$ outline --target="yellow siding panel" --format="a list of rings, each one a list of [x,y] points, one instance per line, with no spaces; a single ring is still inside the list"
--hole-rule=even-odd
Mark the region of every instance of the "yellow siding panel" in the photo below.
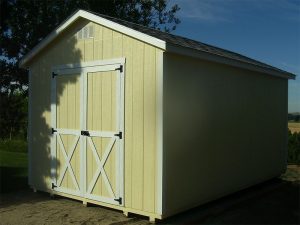
[[[107,28],[103,28],[103,46],[102,44],[103,48],[103,59],[111,59],[112,57],[113,42],[112,35],[113,31],[112,30]]]
[[[94,52],[93,50],[94,56],[94,60],[102,58],[102,27],[94,25],[94,39],[93,37],[94,45]],[[101,36],[101,40],[100,38]]]
[[[166,214],[170,215],[187,209],[280,175],[286,166],[285,156],[286,136],[286,122],[287,80],[229,66],[168,53],[164,60],[164,108],[166,113],[164,117],[164,157],[168,160],[165,166],[164,175],[165,188],[164,195]]]
[[[144,61],[144,100],[143,98],[144,106],[144,164],[144,180],[143,189],[144,195],[143,200],[144,198],[143,206],[146,211],[150,212],[154,212],[155,208],[155,192],[156,184],[155,177],[156,171],[155,167],[156,159],[155,161],[156,156],[155,152],[156,146],[156,106],[156,77],[154,76],[155,72],[155,64],[156,60],[155,53],[155,48],[145,44]]]
[[[87,39],[85,40],[84,41],[84,61],[90,61],[94,60],[94,44],[93,39]]]
[[[132,207],[135,209],[143,209],[143,183],[144,159],[143,155],[144,139],[144,110],[143,93],[144,81],[143,74],[144,52],[144,43],[134,42],[133,46],[135,54],[133,56],[133,112],[132,112],[134,120],[133,121],[133,137],[132,162],[132,182],[131,186],[133,195],[132,196]]]
[[[113,42],[112,57],[114,58],[118,58],[122,57],[122,47],[123,41],[122,37],[123,35],[118,32],[113,31]]]

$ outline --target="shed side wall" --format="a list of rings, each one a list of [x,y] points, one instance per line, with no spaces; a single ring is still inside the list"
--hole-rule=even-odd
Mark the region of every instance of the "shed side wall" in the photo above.
[[[169,215],[196,206],[230,193],[279,175],[285,170],[287,146],[287,80],[219,64],[173,54],[166,54],[164,58],[164,134],[163,138],[164,144],[164,200],[164,214]]]
[[[88,61],[126,57],[125,76],[125,207],[152,213],[157,213],[157,158],[156,137],[157,133],[156,112],[156,104],[157,58],[162,52],[161,50],[137,40],[105,27],[83,20],[79,20],[74,24],[58,39],[34,58],[30,65],[32,76],[31,90],[32,96],[31,102],[32,108],[31,138],[32,154],[32,185],[39,190],[45,190],[50,189],[50,131],[51,127],[50,114],[50,94],[51,72],[52,66],[71,63],[78,63]],[[76,35],[76,32],[83,27],[92,25],[94,28],[94,38],[79,40]]]

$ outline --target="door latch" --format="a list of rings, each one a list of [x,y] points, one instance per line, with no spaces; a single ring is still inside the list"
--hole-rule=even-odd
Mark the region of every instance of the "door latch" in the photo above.
[[[120,67],[115,69],[115,70],[119,70],[121,74],[123,71],[123,65],[120,65]]]
[[[52,185],[52,189],[56,188],[57,187],[53,182]]]
[[[86,136],[90,136],[90,135],[89,131],[81,131],[81,135]]]
[[[114,136],[118,136],[120,140],[121,138],[122,140],[122,132],[118,132],[120,133],[114,134]]]
[[[59,75],[53,72],[52,73],[52,78],[55,78],[55,76]]]
[[[116,199],[113,199],[118,202],[119,202],[120,206],[122,203],[122,198],[120,197]]]

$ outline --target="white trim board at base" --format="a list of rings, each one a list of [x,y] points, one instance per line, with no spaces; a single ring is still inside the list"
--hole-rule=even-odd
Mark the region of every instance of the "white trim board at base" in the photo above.
[[[53,194],[73,199],[80,201],[97,205],[114,209],[135,214],[137,214],[149,217],[153,217],[157,219],[161,219],[163,218],[162,215],[148,212],[135,209],[131,208],[127,208],[126,206],[122,206],[114,205],[107,203],[97,201],[76,196],[75,195],[67,194],[64,193],[51,190],[44,190]]]

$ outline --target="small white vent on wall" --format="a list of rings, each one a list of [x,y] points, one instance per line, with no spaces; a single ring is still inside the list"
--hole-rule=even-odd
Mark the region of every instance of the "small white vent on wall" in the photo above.
[[[93,38],[94,36],[94,27],[92,26],[86,26],[84,27],[80,30],[77,32],[77,37],[78,39],[82,39]]]

